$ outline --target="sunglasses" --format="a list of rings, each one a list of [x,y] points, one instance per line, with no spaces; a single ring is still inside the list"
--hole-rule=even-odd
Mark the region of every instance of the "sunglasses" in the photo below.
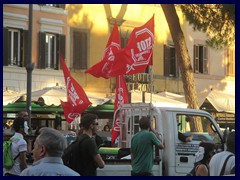
[[[93,122],[95,123],[91,123],[94,125],[98,125],[98,122]]]

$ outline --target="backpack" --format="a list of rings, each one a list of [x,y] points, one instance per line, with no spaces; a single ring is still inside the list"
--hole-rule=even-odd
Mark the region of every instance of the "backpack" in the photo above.
[[[64,151],[62,157],[62,158],[64,165],[65,165],[75,171],[78,172],[80,171],[81,167],[80,158],[81,160],[80,153],[80,144],[87,138],[83,138],[78,141],[76,140],[69,145]]]
[[[4,168],[9,169],[11,169],[12,168],[14,164],[16,159],[17,159],[20,154],[20,153],[14,158],[12,157],[12,153],[11,149],[12,143],[13,142],[19,139],[20,138],[11,138],[10,140],[6,141],[3,142],[3,157],[4,161],[3,164]]]

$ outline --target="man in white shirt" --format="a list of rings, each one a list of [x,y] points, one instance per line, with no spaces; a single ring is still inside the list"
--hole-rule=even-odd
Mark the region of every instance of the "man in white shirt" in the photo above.
[[[10,169],[6,169],[5,177],[6,176],[19,176],[22,170],[23,170],[26,168],[27,168],[26,158],[27,146],[27,142],[23,139],[24,131],[24,119],[21,117],[19,117],[15,119],[13,123],[13,129],[15,130],[15,134],[10,138],[14,138],[15,139],[12,144],[11,148],[12,156],[13,158],[17,157],[15,160],[14,166]]]
[[[231,171],[235,166],[235,131],[233,131],[228,134],[226,145],[227,147],[225,151],[215,154],[210,161],[209,165],[210,169],[210,176],[220,176],[222,169],[223,169],[223,174],[221,175],[229,175]],[[230,156],[226,164],[225,169],[223,168],[224,164],[224,163],[228,156]]]

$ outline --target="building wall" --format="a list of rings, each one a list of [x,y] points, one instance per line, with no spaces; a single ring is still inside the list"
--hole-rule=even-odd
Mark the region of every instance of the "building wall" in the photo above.
[[[44,7],[37,5],[33,5],[33,12],[32,29],[33,27],[32,36],[32,62],[36,64],[32,73],[32,90],[38,90],[45,87],[52,86],[56,85],[57,82],[60,86],[65,84],[62,71],[58,70],[47,70],[38,68],[39,50],[39,32],[44,31],[53,32],[66,35],[66,40],[68,39],[67,16],[67,12],[66,10],[48,7]],[[3,89],[7,89],[6,88],[17,91],[21,93],[26,93],[27,87],[27,72],[25,67],[8,66],[4,66],[3,71]],[[3,6],[4,18],[4,27],[18,27],[17,23],[18,24],[22,24],[22,29],[28,29],[29,18],[28,17],[29,11],[28,9],[29,5],[22,4],[14,5],[10,5],[6,4]],[[22,19],[26,19],[24,22],[19,20],[22,15]]]

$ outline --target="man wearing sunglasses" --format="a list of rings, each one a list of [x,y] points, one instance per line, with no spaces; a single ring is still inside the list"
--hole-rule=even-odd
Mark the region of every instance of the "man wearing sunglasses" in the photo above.
[[[103,169],[105,164],[101,157],[98,151],[98,148],[94,139],[93,136],[96,132],[98,128],[97,116],[89,113],[89,114],[84,115],[81,119],[81,127],[83,128],[83,132],[79,137],[79,141],[81,141],[80,147],[79,150],[80,159],[79,172],[81,176],[96,176],[97,174],[96,170],[98,167]]]

